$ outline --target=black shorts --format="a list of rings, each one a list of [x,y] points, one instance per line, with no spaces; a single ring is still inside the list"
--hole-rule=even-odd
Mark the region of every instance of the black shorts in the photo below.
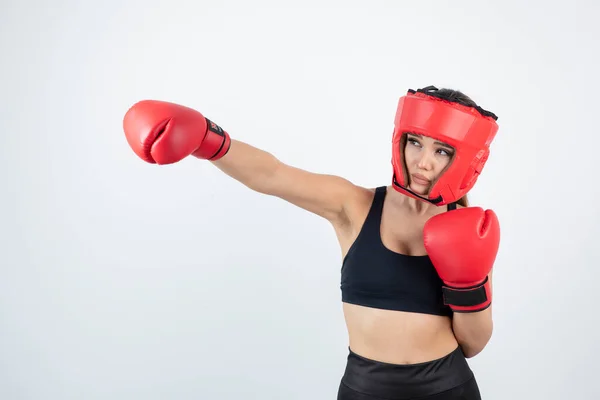
[[[347,365],[339,387],[337,400],[406,400],[410,399],[429,400],[449,400],[453,399],[470,400],[480,400],[481,398],[477,383],[460,347],[440,359],[422,363],[403,365],[391,364],[368,359],[357,354],[349,349]]]

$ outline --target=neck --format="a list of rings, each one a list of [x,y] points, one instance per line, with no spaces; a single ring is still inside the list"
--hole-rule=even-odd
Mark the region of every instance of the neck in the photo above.
[[[431,213],[437,211],[438,206],[423,200],[417,199],[399,192],[396,190],[392,190],[393,194],[393,200],[397,205],[401,205],[416,215],[423,215]]]
[[[417,199],[407,196],[406,204],[409,209],[416,214],[425,214],[429,213],[438,207],[426,201],[421,200]]]

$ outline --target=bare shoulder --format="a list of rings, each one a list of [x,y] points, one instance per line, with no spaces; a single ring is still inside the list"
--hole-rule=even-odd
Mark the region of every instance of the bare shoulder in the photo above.
[[[370,208],[376,189],[377,188],[368,188],[357,185],[352,185],[352,190],[348,191],[349,197],[349,203],[353,204],[356,207],[361,207],[367,204]]]
[[[353,185],[352,191],[349,191],[349,195],[345,203],[345,221],[349,226],[354,227],[362,225],[371,207],[374,197],[376,189],[374,188],[368,188],[356,185]]]

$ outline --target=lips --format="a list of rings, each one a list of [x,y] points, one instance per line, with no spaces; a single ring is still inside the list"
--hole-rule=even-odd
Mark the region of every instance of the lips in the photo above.
[[[418,174],[412,174],[411,176],[414,182],[418,184],[425,185],[426,185],[430,184],[430,180],[425,177],[425,176]]]

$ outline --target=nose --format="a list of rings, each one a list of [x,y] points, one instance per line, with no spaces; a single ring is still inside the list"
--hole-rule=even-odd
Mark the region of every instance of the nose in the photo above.
[[[428,153],[430,152],[421,152],[421,156],[419,159],[417,164],[418,168],[425,170],[431,170],[433,167],[433,156]]]

